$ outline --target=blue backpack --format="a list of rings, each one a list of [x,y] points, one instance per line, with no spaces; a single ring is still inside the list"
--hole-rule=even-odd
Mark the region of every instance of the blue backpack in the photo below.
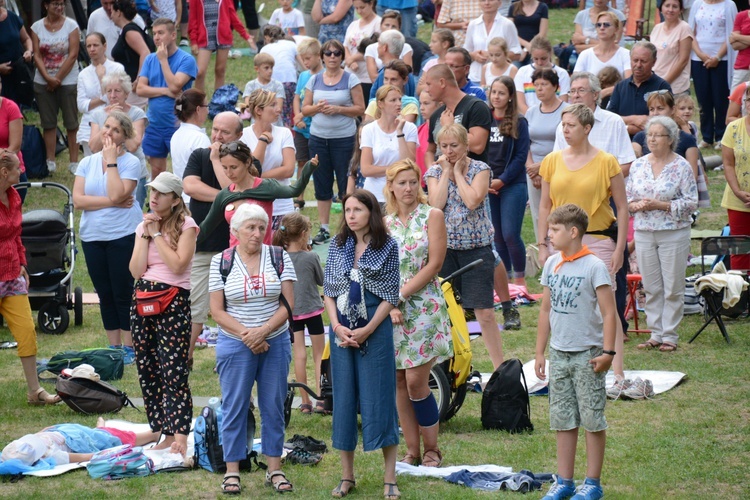
[[[240,94],[240,90],[233,84],[231,83],[216,89],[209,104],[209,118],[214,119],[216,115],[222,112],[229,111],[237,113],[236,107]]]
[[[87,470],[90,476],[95,479],[100,478],[107,480],[121,479],[123,478],[145,476],[155,473],[155,469],[153,461],[144,454],[142,447],[134,447],[130,445],[122,445],[117,447],[102,451],[95,454],[87,466]]]
[[[194,440],[194,446],[195,466],[216,473],[222,473],[226,471],[226,464],[223,457],[222,437],[221,433],[222,413],[220,406],[215,409],[206,405],[196,419],[193,430]],[[256,424],[251,405],[248,411],[247,430],[248,453],[246,459],[240,462],[240,470],[252,471],[253,464],[259,469],[265,469],[266,465],[257,461],[258,453],[252,449]]]

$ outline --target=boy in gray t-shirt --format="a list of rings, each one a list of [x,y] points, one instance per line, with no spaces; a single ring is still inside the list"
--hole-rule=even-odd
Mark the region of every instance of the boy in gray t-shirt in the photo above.
[[[557,432],[558,467],[557,479],[543,499],[556,499],[569,498],[576,493],[573,479],[579,426],[584,426],[588,457],[585,483],[577,489],[582,498],[598,499],[603,496],[600,479],[604,456],[607,424],[604,414],[606,399],[605,377],[615,355],[614,348],[617,313],[608,269],[604,263],[581,243],[588,226],[588,217],[584,210],[572,203],[555,209],[548,218],[550,243],[560,252],[548,258],[544,266],[541,283],[545,286],[538,324],[535,364],[536,376],[545,380],[545,349],[551,334],[550,346],[549,375],[550,427]]]

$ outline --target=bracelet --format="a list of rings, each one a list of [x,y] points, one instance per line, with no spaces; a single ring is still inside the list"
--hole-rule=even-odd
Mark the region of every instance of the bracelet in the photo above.
[[[338,324],[334,327],[332,329],[333,332],[336,333],[336,329],[340,326],[342,325],[340,323]]]
[[[110,163],[106,164],[107,169],[108,168],[117,168],[117,163]]]
[[[395,137],[400,138],[404,138],[405,136],[405,134],[401,133],[403,134],[397,134],[397,136]]]
[[[399,294],[399,299],[398,299],[400,304],[403,303],[405,303],[407,299],[400,293]]]
[[[153,236],[154,240],[157,237],[162,236],[162,234],[159,230],[158,232],[156,232]]]
[[[537,246],[548,246],[548,245],[547,241],[544,241],[540,242],[536,242]]]
[[[265,327],[266,325],[269,329],[269,334],[272,330],[273,332],[273,329],[268,321],[267,323],[266,321]]]
[[[258,139],[258,140],[263,142],[267,144],[269,144],[270,143],[268,139],[263,136]]]
[[[603,354],[607,354],[613,356],[617,355],[616,354],[616,351],[610,350],[602,350]]]
[[[143,239],[151,239],[151,237],[145,233],[143,233],[140,237]]]

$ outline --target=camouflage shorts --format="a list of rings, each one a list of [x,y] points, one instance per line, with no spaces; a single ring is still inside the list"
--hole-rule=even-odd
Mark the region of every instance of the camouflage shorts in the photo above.
[[[606,401],[606,372],[595,373],[588,361],[601,354],[601,348],[596,347],[585,351],[575,352],[568,352],[560,351],[550,348],[549,361],[549,385],[550,425],[552,430],[559,431],[566,431],[581,427],[590,432],[597,432],[607,429],[607,424],[604,412]]]

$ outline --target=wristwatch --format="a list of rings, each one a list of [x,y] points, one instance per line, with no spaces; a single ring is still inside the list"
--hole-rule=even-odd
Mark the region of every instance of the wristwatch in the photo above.
[[[589,45],[590,39],[590,37],[586,37],[585,41],[585,45]]]
[[[154,232],[153,236],[154,240],[156,237],[162,236],[162,233],[160,231],[155,233]]]
[[[613,356],[617,355],[616,354],[616,351],[610,350],[602,350],[603,354],[607,354]]]

